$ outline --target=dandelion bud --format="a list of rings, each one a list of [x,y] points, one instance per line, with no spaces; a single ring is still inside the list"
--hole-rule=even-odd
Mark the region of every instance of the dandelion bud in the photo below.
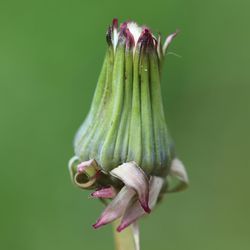
[[[74,142],[75,155],[69,163],[71,178],[76,185],[84,189],[93,189],[92,197],[104,199],[110,201],[93,227],[98,228],[122,217],[121,223],[117,230],[121,231],[139,218],[149,213],[154,207],[164,192],[180,191],[187,186],[188,178],[182,162],[176,158],[174,147],[167,128],[162,98],[160,78],[163,61],[167,50],[176,33],[169,35],[162,45],[160,35],[157,39],[147,27],[140,27],[134,22],[123,22],[118,29],[118,21],[115,19],[105,35],[108,46],[101,72],[98,80],[91,107],[86,119],[76,134]],[[172,187],[169,180],[175,176],[179,182],[176,186]]]

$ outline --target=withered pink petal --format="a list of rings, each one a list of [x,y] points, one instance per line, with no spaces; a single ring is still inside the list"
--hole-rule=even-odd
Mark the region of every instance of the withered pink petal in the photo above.
[[[96,229],[113,221],[122,216],[122,215],[133,197],[136,194],[134,190],[126,186],[125,185],[117,195],[105,209],[98,220],[97,221],[93,226]]]
[[[92,193],[91,194],[92,197],[97,198],[114,198],[116,195],[116,190],[111,186],[109,187],[102,188],[97,190]]]
[[[150,186],[149,201],[149,205],[152,210],[155,206],[157,202],[158,197],[162,188],[164,183],[164,179],[160,177],[154,176],[153,175],[150,179]]]
[[[167,50],[167,49],[171,43],[174,37],[176,37],[176,35],[177,35],[179,31],[177,31],[173,33],[167,37],[163,45],[163,54],[165,54]]]
[[[141,207],[138,201],[135,201],[127,208],[123,217],[120,225],[118,226],[117,231],[120,232],[132,223],[133,223],[138,219],[144,215],[145,215],[145,212]],[[160,177],[152,176],[150,179],[150,184],[149,201],[149,205],[150,209],[153,209],[156,204],[158,197],[164,182],[164,179]]]
[[[124,184],[129,187],[133,189],[137,192],[139,201],[145,212],[150,213],[150,209],[148,204],[149,196],[149,182],[147,177],[143,170],[134,162],[129,162],[121,165],[111,171],[111,175],[123,181]]]
[[[181,161],[177,158],[176,158],[172,161],[170,169],[170,177],[174,177],[178,179],[179,181],[179,182],[175,187],[168,189],[168,192],[176,192],[184,190],[186,188],[187,188],[189,182],[187,173],[185,169],[185,167]]]
[[[131,204],[130,204],[126,210],[121,222],[117,229],[118,232],[120,232],[124,230],[127,227],[138,219],[145,214],[146,214],[145,212],[138,201],[135,201]]]

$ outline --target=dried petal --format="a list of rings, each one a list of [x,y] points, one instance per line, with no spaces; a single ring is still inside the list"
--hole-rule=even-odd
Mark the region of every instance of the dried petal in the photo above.
[[[152,210],[155,206],[157,202],[158,197],[162,188],[164,183],[164,179],[160,177],[154,176],[153,175],[150,179],[150,184],[149,201],[149,205]]]
[[[178,179],[179,181],[179,182],[175,187],[168,189],[168,192],[176,192],[181,191],[187,188],[189,182],[187,173],[183,164],[178,158],[175,158],[172,162],[170,170],[170,177],[174,177]]]
[[[91,196],[95,198],[113,198],[115,197],[117,192],[116,191],[112,186],[108,187],[107,187],[99,189],[92,193]]]
[[[135,201],[131,204],[130,204],[126,210],[120,225],[118,226],[117,231],[120,232],[123,230],[138,219],[144,215],[145,215],[145,211],[142,208],[139,202],[137,201]]]
[[[108,206],[106,207],[101,216],[93,226],[96,229],[113,221],[122,216],[122,215],[133,197],[136,194],[134,190],[126,186],[124,186],[121,190]]]
[[[122,180],[125,185],[133,189],[137,192],[139,201],[145,212],[150,213],[150,209],[148,204],[149,196],[149,182],[147,177],[143,170],[134,162],[128,162],[130,163],[125,163],[119,166],[111,171],[111,175],[112,175],[121,180]]]
[[[120,232],[132,223],[142,216],[145,215],[145,212],[141,207],[138,201],[136,201],[127,208],[124,215],[122,220],[121,223],[117,229],[118,232]],[[149,201],[149,205],[150,209],[153,209],[156,204],[157,200],[158,197],[164,182],[164,178],[154,176],[150,178],[150,184]]]
[[[90,159],[92,160],[81,162],[77,167],[77,172],[74,178],[74,181],[76,185],[82,188],[89,188],[93,186],[96,181],[96,177],[100,170],[100,169],[97,164],[97,163],[94,159]]]

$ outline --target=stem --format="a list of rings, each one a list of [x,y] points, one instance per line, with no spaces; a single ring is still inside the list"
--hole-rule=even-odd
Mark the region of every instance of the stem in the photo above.
[[[119,219],[118,221],[117,219],[114,223],[113,221],[113,229],[115,245],[115,250],[137,250],[138,248],[136,245],[135,239],[134,236],[134,230],[133,226],[130,226],[121,232],[117,232],[116,229],[120,223]]]

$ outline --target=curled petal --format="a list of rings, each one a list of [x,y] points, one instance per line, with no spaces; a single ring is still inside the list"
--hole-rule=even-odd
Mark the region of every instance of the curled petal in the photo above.
[[[133,197],[136,194],[134,190],[126,186],[124,186],[121,190],[108,206],[105,209],[100,217],[97,221],[93,226],[96,229],[113,221],[122,216],[122,215]]]
[[[163,48],[163,52],[164,56],[166,52],[167,50],[167,49],[171,43],[174,37],[176,37],[176,36],[178,33],[178,31],[175,32],[167,37],[164,43]]]
[[[172,162],[170,169],[170,177],[174,177],[178,179],[179,182],[175,187],[168,189],[168,192],[176,192],[181,191],[187,188],[189,182],[187,173],[183,164],[178,158],[175,158]]]
[[[109,187],[107,187],[99,189],[92,193],[91,194],[92,197],[97,198],[114,198],[116,195],[116,190],[111,186]]]
[[[135,201],[134,203],[129,206],[128,207],[126,210],[122,220],[121,223],[117,229],[118,232],[120,232],[132,223],[133,223],[142,216],[145,215],[145,212],[141,207],[138,201]],[[149,205],[150,209],[153,209],[156,204],[158,197],[164,183],[164,178],[154,176],[150,178],[150,184],[149,201]]]
[[[111,175],[123,181],[123,182],[126,186],[131,188],[135,190],[137,192],[140,203],[145,212],[150,213],[150,209],[148,204],[149,196],[149,183],[148,179],[146,175],[140,167],[134,162],[129,162],[121,165],[111,171]]]
[[[94,159],[90,159],[92,160],[81,162],[77,167],[77,172],[74,177],[74,181],[76,185],[82,188],[92,188],[96,181],[97,174],[101,171],[100,170],[97,163]]]

